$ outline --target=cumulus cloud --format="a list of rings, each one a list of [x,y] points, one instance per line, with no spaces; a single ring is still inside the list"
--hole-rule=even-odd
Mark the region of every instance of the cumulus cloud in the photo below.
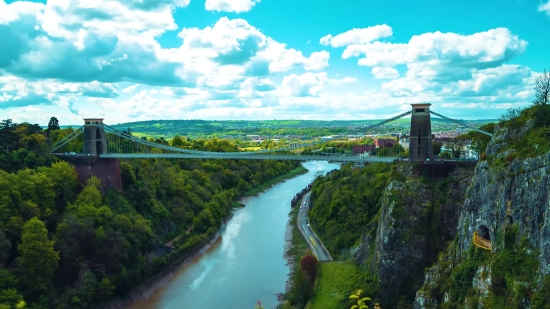
[[[9,46],[8,53],[0,53],[0,69],[15,75],[39,78],[51,78],[68,81],[89,82],[96,80],[102,82],[134,81],[144,83],[173,85],[193,83],[193,80],[187,80],[178,73],[179,65],[174,61],[161,61],[156,54],[160,47],[154,38],[168,30],[173,30],[177,28],[171,13],[172,7],[186,5],[189,1],[154,1],[150,0],[117,2],[104,0],[95,1],[49,1],[45,4],[17,2],[7,5],[2,3],[3,19],[0,28],[0,38],[5,46]]]
[[[352,83],[358,80],[355,78],[347,77],[340,79],[329,78],[327,72],[322,72],[316,73],[308,72],[301,75],[293,74],[284,77],[279,91],[282,96],[301,97],[317,97],[325,91],[324,87],[328,84],[333,85],[341,85],[347,83]]]
[[[67,106],[69,99],[82,96],[87,97],[110,98],[115,98],[119,96],[116,86],[111,84],[100,83],[96,81],[88,83],[61,83],[50,80],[29,81],[19,77],[4,75],[0,77],[0,109],[4,109],[12,107],[18,107],[30,105],[49,104],[54,104],[60,106]]]
[[[538,11],[541,12],[545,12],[549,17],[550,15],[550,0],[546,3],[541,3],[538,7]]]
[[[387,67],[373,67],[372,72],[373,76],[377,79],[394,79],[399,77],[399,73],[395,68]]]
[[[405,96],[427,91],[445,94],[453,93],[458,96],[466,92],[456,90],[459,83],[473,85],[472,82],[477,79],[479,83],[485,83],[485,87],[493,87],[493,93],[505,85],[501,83],[488,84],[488,80],[478,79],[483,75],[492,76],[496,74],[511,83],[522,84],[526,68],[515,66],[504,66],[505,62],[524,52],[527,46],[527,42],[520,39],[505,28],[498,28],[469,35],[435,32],[413,36],[408,43],[401,43],[375,42],[364,44],[357,44],[348,46],[343,53],[342,58],[359,57],[358,64],[364,66],[373,67],[372,72],[375,78],[386,78],[395,79],[383,84],[383,89],[390,92],[396,96]],[[398,65],[406,65],[407,70],[404,76],[398,79],[399,75],[394,67]],[[467,93],[475,93],[479,96],[490,90],[478,91],[474,89]]]
[[[233,12],[238,13],[247,12],[251,10],[255,5],[262,0],[206,0],[205,5],[205,9],[209,11],[228,12]]]
[[[242,19],[222,18],[211,27],[200,28],[183,28],[178,36],[183,40],[181,47],[165,49],[155,39],[168,30],[177,30],[172,14],[173,8],[189,5],[189,0],[145,0],[139,1],[127,0],[119,2],[105,0],[67,1],[50,1],[45,4],[18,2],[7,5],[1,0],[3,13],[0,28],[0,38],[10,50],[0,53],[0,70],[13,75],[46,79],[54,79],[71,82],[89,82],[96,81],[104,83],[129,82],[161,86],[193,87],[197,86],[224,87],[244,80],[244,75],[266,75],[273,72],[282,72],[301,66],[308,70],[320,70],[328,66],[329,53],[325,51],[314,52],[308,58],[300,52],[268,37]]]
[[[308,57],[304,56],[301,51],[291,48],[287,48],[286,44],[280,43],[264,35],[256,28],[252,26],[245,19],[229,19],[223,16],[213,26],[202,29],[196,28],[185,28],[177,35],[184,41],[180,48],[161,51],[162,58],[185,63],[185,72],[190,72],[197,75],[197,85],[215,88],[234,89],[248,76],[266,76],[272,73],[284,72],[300,66],[307,70],[321,70],[327,66],[330,55],[327,51],[314,52]]]
[[[392,28],[385,24],[350,31],[321,38],[321,44],[333,47],[345,47],[342,59],[357,57],[359,66],[370,67],[374,79],[382,79],[381,86],[351,77],[336,78],[322,71],[329,66],[330,52],[322,50],[304,53],[266,35],[245,20],[223,17],[211,25],[203,28],[189,27],[178,28],[173,16],[174,8],[187,6],[190,0],[50,0],[46,4],[19,1],[8,4],[0,0],[0,107],[10,118],[36,121],[41,115],[55,113],[65,123],[80,123],[82,116],[106,116],[110,123],[165,118],[271,119],[276,118],[376,118],[393,115],[400,109],[408,109],[411,102],[431,102],[440,106],[465,106],[488,111],[531,101],[534,72],[526,67],[506,63],[526,49],[527,43],[503,27],[469,35],[437,32],[415,35],[409,41],[391,43],[385,39],[393,35]],[[205,3],[206,9],[239,13],[251,10],[259,1],[209,1]],[[174,46],[167,49],[159,43],[159,37],[169,31],[179,31]],[[357,82],[357,87],[341,86]],[[545,3],[538,9],[547,12]],[[24,116],[32,111],[38,115]]]
[[[320,39],[320,44],[325,45],[329,45],[333,47],[341,47],[356,44],[363,44],[372,42],[377,40],[381,38],[390,37],[393,33],[392,28],[385,24],[381,25],[378,25],[366,28],[355,28],[346,32],[337,35],[333,37],[330,33]]]

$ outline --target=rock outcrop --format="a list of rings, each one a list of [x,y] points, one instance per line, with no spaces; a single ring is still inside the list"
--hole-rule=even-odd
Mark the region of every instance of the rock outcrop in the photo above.
[[[456,228],[464,195],[469,184],[473,173],[472,169],[458,168],[448,179],[438,182],[430,181],[415,175],[410,165],[399,165],[394,172],[393,179],[386,189],[382,199],[382,206],[379,219],[365,228],[360,244],[355,253],[357,262],[378,277],[378,282],[381,299],[388,300],[392,299],[397,300],[403,297],[407,300],[411,301],[417,289],[421,286],[425,267],[429,266],[436,260],[438,252],[444,249],[445,243],[455,237],[457,232]],[[391,300],[389,305],[396,305]]]
[[[417,293],[414,304],[414,309],[437,308],[438,301],[446,302],[440,295],[434,296],[433,288],[441,277],[449,276],[453,268],[462,264],[471,253],[472,237],[475,231],[482,237],[491,241],[492,248],[488,260],[510,245],[505,234],[507,229],[514,231],[513,243],[523,242],[522,253],[533,255],[538,260],[539,268],[532,271],[537,274],[533,280],[540,288],[542,277],[550,273],[550,153],[531,158],[515,159],[514,151],[508,141],[520,138],[533,126],[530,120],[520,132],[497,129],[497,133],[487,146],[486,153],[489,160],[479,162],[475,169],[475,174],[466,192],[457,227],[457,236],[452,248],[448,248],[445,256],[426,272],[424,284]],[[471,308],[484,308],[484,299],[491,294],[491,269],[489,265],[475,265],[475,273],[470,286],[476,291],[476,295],[464,300],[463,304]],[[529,302],[526,298],[520,301],[529,309]],[[524,283],[516,282],[518,286]],[[474,305],[470,304],[474,298]]]

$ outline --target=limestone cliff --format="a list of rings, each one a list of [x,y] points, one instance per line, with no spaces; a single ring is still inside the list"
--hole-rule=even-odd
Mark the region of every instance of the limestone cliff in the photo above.
[[[424,284],[415,297],[414,308],[440,308],[442,304],[453,304],[452,308],[500,308],[505,302],[508,308],[541,308],[547,301],[542,283],[544,276],[550,274],[550,166],[550,153],[530,158],[516,159],[514,155],[520,143],[511,144],[512,140],[520,140],[525,133],[533,128],[530,120],[523,129],[516,133],[506,129],[497,129],[497,133],[489,143],[486,150],[487,160],[478,162],[474,176],[466,193],[458,222],[456,238],[434,266],[427,270]],[[472,245],[472,237],[475,231],[482,237],[491,242],[492,250],[479,249]]]
[[[437,257],[437,253],[445,248],[445,243],[454,238],[456,234],[456,227],[464,194],[474,171],[470,168],[458,167],[447,179],[440,181],[424,179],[416,173],[410,165],[403,164],[395,167],[392,173],[392,180],[386,189],[382,199],[382,206],[378,219],[366,227],[359,246],[356,252],[356,258],[359,264],[368,269],[370,274],[376,274],[379,297],[386,306],[394,307],[399,299],[406,303],[411,303],[417,289],[421,286],[425,268],[433,263]]]

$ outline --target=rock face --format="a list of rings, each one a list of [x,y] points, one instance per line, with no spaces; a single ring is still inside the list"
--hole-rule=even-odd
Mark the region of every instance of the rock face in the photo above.
[[[414,174],[411,165],[398,165],[396,169],[397,179],[391,181],[384,193],[379,220],[366,227],[362,235],[361,243],[355,252],[357,262],[364,267],[369,269],[371,274],[377,274],[380,294],[381,299],[392,299],[397,300],[404,296],[408,300],[412,299],[416,290],[421,286],[425,267],[430,265],[436,260],[437,252],[443,249],[445,242],[455,237],[457,232],[456,228],[464,195],[473,174],[472,169],[457,168],[449,180],[437,183],[428,181],[422,181],[419,176]],[[395,305],[394,301],[389,305]]]
[[[453,261],[440,261],[426,272],[424,286],[417,292],[414,304],[414,309],[436,308],[437,301],[429,297],[427,292],[441,276],[448,275],[450,268],[464,261],[471,246],[473,233],[477,231],[480,236],[491,241],[493,254],[505,248],[505,230],[513,226],[517,231],[516,243],[521,240],[527,241],[533,250],[527,250],[536,255],[540,266],[536,280],[540,285],[541,277],[550,273],[550,153],[533,158],[523,159],[516,159],[511,155],[512,151],[506,141],[520,137],[531,128],[532,123],[529,121],[524,129],[513,137],[511,132],[497,129],[497,133],[487,146],[486,153],[493,160],[479,162],[475,169],[475,174],[466,192],[457,227],[458,234],[453,248],[447,249],[451,256],[446,258]],[[490,278],[491,269],[487,266],[480,266],[477,270],[471,285],[477,292],[480,300],[488,295],[491,283]],[[484,308],[481,301],[476,308]]]
[[[487,161],[480,162],[476,168],[475,175],[467,194],[459,221],[458,256],[470,247],[473,231],[487,232],[492,244],[492,250],[496,251],[504,247],[504,240],[501,236],[506,226],[514,223],[518,228],[518,238],[525,237],[531,245],[540,250],[539,258],[541,275],[550,274],[550,186],[550,153],[539,157],[522,160],[513,160],[507,168],[501,168],[491,167]],[[496,147],[488,147],[487,155],[498,155],[493,152]]]

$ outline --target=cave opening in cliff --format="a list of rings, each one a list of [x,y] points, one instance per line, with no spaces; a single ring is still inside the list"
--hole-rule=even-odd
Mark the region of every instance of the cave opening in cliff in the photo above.
[[[478,232],[478,236],[482,238],[487,240],[491,240],[489,230],[487,227],[482,225],[482,226],[479,227]]]
[[[513,219],[511,215],[507,215],[507,221],[509,225],[512,225],[513,223]]]

